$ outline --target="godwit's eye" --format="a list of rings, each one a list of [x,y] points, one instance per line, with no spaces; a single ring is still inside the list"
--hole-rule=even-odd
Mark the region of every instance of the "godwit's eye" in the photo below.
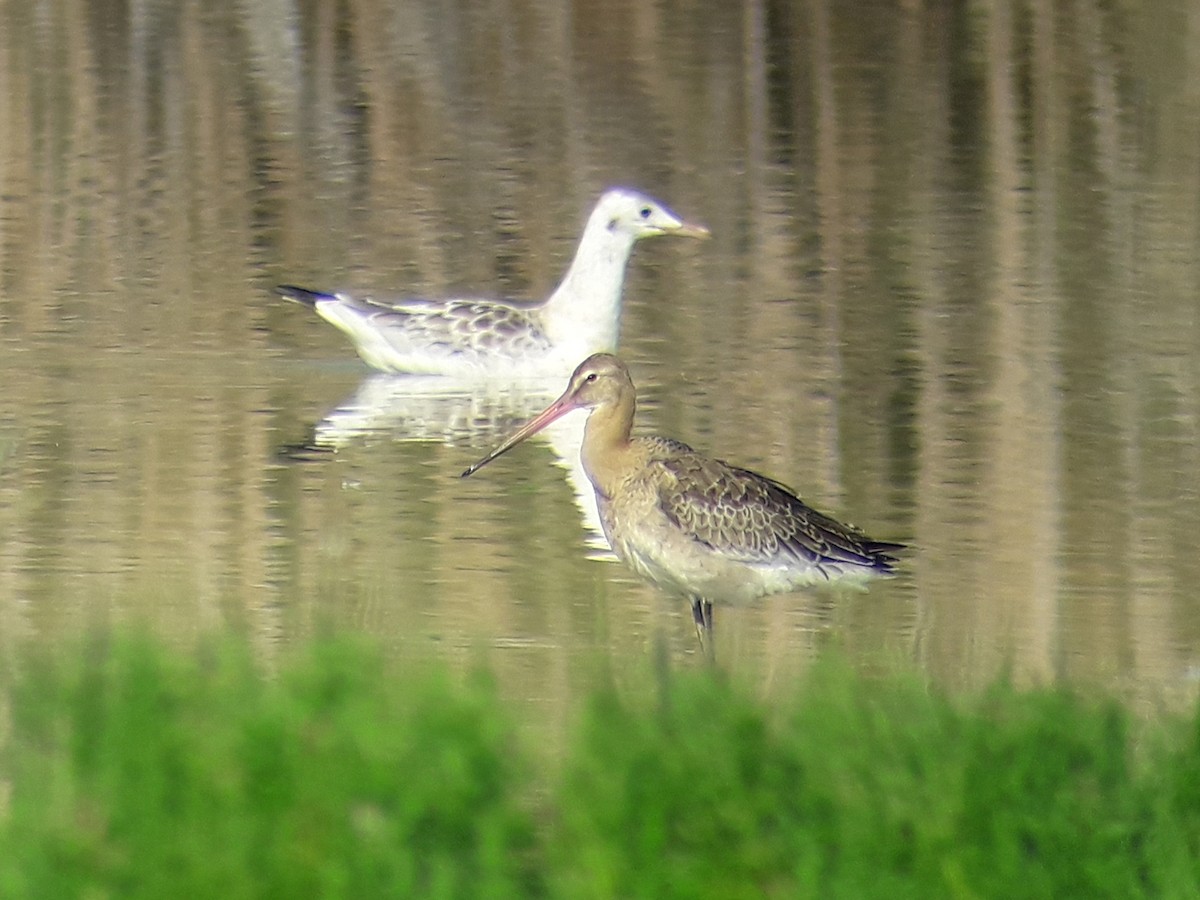
[[[585,383],[595,383],[598,377],[596,372],[592,372],[587,375],[585,379]]]
[[[650,218],[652,214],[652,210],[649,206],[645,206],[640,209],[640,214],[641,218],[645,220]]]

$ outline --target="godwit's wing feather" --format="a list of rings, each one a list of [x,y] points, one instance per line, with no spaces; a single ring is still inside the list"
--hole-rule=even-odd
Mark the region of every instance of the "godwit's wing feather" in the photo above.
[[[857,530],[809,507],[783,485],[759,474],[692,452],[655,457],[648,468],[653,470],[661,510],[680,530],[725,556],[748,564],[775,565],[790,558],[833,573],[849,569],[891,573],[895,560],[889,553],[899,547],[870,539]]]

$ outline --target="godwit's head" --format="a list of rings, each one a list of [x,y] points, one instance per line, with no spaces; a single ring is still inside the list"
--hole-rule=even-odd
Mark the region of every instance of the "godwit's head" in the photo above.
[[[596,353],[584,360],[574,371],[566,389],[561,396],[498,447],[462,473],[462,477],[466,477],[561,417],[576,409],[596,410],[601,407],[618,406],[630,404],[629,416],[631,420],[635,390],[628,368],[614,355],[607,353]]]
[[[594,409],[602,405],[618,403],[626,394],[634,391],[634,386],[628,369],[622,361],[610,353],[597,353],[590,356],[576,368],[571,377],[566,390],[556,403],[566,402],[571,409],[580,408]]]

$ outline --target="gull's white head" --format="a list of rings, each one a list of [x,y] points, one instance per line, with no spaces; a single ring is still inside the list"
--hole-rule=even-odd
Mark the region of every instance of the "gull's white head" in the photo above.
[[[603,194],[591,215],[589,225],[596,223],[611,233],[628,235],[635,241],[645,237],[669,234],[700,238],[709,236],[709,230],[702,225],[686,222],[660,202],[644,194],[625,188],[614,188]]]

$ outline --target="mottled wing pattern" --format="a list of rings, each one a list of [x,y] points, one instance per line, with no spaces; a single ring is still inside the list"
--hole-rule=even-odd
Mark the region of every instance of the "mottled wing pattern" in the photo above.
[[[678,528],[723,555],[750,564],[770,564],[795,559],[820,568],[844,565],[872,569],[882,574],[892,572],[895,560],[890,554],[898,545],[874,541],[855,529],[810,508],[781,483],[690,451],[653,458],[660,508]]]
[[[372,299],[358,299],[362,312],[386,333],[393,334],[405,343],[434,352],[443,351],[447,353],[474,351],[486,354],[501,351],[514,356],[543,353],[551,347],[536,318],[536,310],[493,301],[464,299],[444,301],[404,301],[389,303]]]

